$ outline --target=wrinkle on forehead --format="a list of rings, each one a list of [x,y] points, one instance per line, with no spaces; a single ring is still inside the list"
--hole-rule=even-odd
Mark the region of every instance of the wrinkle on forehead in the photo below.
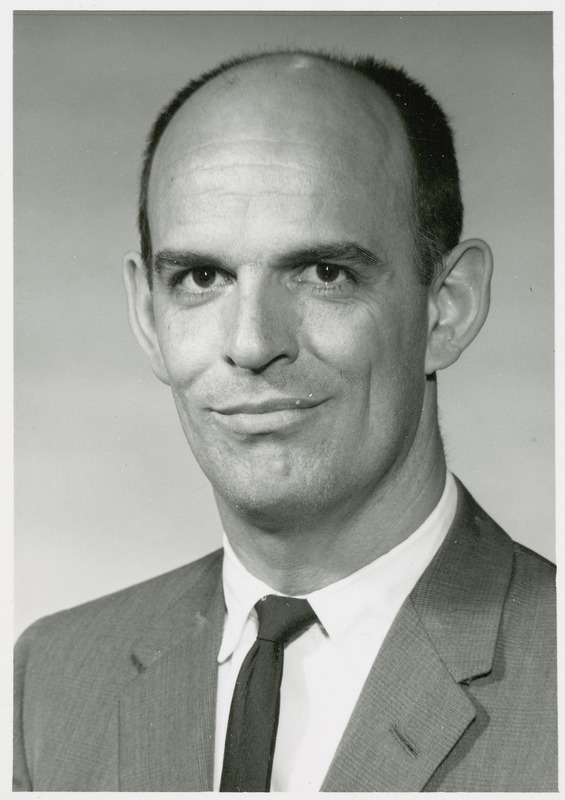
[[[411,197],[412,161],[408,142],[401,119],[393,103],[381,89],[362,76],[310,57],[275,57],[236,68],[214,79],[197,91],[174,116],[157,148],[150,177],[149,212],[183,194],[184,201],[207,192],[211,186],[220,191],[223,178],[233,180],[234,171],[255,173],[266,191],[284,192],[286,182],[295,183],[291,176],[295,173],[299,192],[302,179],[310,184],[322,178],[337,187],[340,181],[351,191],[369,197],[385,193],[392,204],[407,206]]]
[[[302,141],[298,139],[293,140],[289,139],[275,138],[269,139],[265,137],[239,137],[231,139],[227,137],[223,137],[215,140],[205,142],[200,144],[191,144],[189,140],[181,140],[183,155],[190,155],[198,164],[198,155],[206,155],[207,151],[220,143],[225,146],[236,145],[243,143],[260,143],[266,146],[270,144],[277,148],[285,145],[303,145]],[[322,150],[321,144],[311,143],[312,147]]]
[[[270,141],[241,139],[207,144],[188,151],[183,148],[181,143],[167,151],[155,172],[154,187],[158,192],[167,191],[177,183],[189,180],[195,192],[206,180],[206,172],[212,178],[231,175],[239,169],[243,174],[245,169],[259,171],[265,176],[270,175],[276,187],[278,174],[293,173],[312,178],[318,173],[328,178],[341,178],[345,181],[357,180],[361,183],[367,182],[367,164],[346,150],[340,158],[327,159],[327,150],[320,145],[293,141]],[[381,168],[386,172],[388,167],[385,157],[380,156]]]
[[[191,172],[196,172],[214,167],[239,166],[259,166],[279,163],[288,164],[300,154],[300,164],[297,159],[295,166],[305,168],[309,167],[317,168],[324,150],[322,146],[298,141],[257,139],[242,138],[238,139],[229,139],[210,142],[194,147],[183,147],[183,140],[177,140],[161,160],[160,167],[172,169],[186,161]]]

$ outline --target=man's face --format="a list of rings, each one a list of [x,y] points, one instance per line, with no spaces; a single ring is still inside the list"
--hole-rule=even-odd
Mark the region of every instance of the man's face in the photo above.
[[[418,282],[410,223],[410,159],[405,133],[391,102],[368,82],[316,61],[295,58],[257,65],[215,80],[199,91],[175,116],[157,150],[149,186],[149,215],[154,255],[153,304],[159,347],[186,437],[220,499],[244,513],[267,518],[274,513],[281,519],[361,504],[402,468],[419,427],[425,390],[426,291]]]

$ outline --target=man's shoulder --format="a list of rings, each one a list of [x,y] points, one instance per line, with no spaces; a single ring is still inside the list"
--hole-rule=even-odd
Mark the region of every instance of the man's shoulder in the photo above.
[[[547,648],[551,642],[554,649],[556,645],[556,567],[552,562],[523,545],[512,540],[513,553],[512,572],[505,604],[504,627],[507,637],[515,629],[517,644],[524,647],[523,631],[528,628],[531,645]]]
[[[524,589],[532,590],[543,598],[548,592],[550,596],[555,594],[555,579],[556,569],[555,564],[540,554],[513,539],[477,502],[463,485],[458,480],[459,500],[457,512],[452,529],[465,530],[475,538],[478,549],[484,549],[485,553],[496,559],[496,555],[506,552],[512,561],[512,570],[511,581],[521,583]]]
[[[39,646],[41,642],[48,643],[49,649],[57,650],[66,642],[71,643],[75,650],[78,643],[86,639],[108,636],[117,641],[126,639],[132,641],[143,632],[152,621],[177,602],[180,597],[198,586],[215,586],[220,579],[223,551],[217,550],[189,564],[101,597],[39,619],[23,632],[16,645],[16,651],[27,651],[33,645]]]
[[[458,506],[450,530],[442,546],[412,594],[422,618],[449,649],[445,633],[448,629],[456,640],[466,647],[472,639],[494,642],[497,635],[501,635],[516,648],[516,653],[523,652],[531,640],[543,645],[544,650],[555,645],[556,598],[555,593],[555,566],[547,559],[511,538],[478,504],[462,484],[458,481]],[[451,652],[455,664],[460,661],[458,652]]]
[[[145,670],[137,654],[147,654],[142,645],[149,643],[156,658],[167,648],[173,648],[199,624],[210,605],[217,609],[221,603],[222,551],[217,551],[193,563],[87,603],[40,619],[24,632],[16,645],[14,679],[15,745],[19,754],[15,785],[28,786],[30,781],[24,761],[33,752],[30,763],[38,776],[44,767],[53,779],[53,765],[62,763],[59,759],[60,744],[63,740],[70,753],[67,764],[88,750],[95,752],[94,760],[104,743],[118,700],[125,688]],[[25,729],[27,756],[20,754]],[[112,785],[111,756],[106,784]]]
[[[526,546],[512,540],[514,559],[514,567],[513,582],[522,586],[525,590],[533,593],[542,600],[546,598],[550,600],[555,598],[556,567],[554,563]]]

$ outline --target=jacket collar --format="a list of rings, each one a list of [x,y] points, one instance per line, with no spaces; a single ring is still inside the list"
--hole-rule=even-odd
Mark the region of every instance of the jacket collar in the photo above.
[[[464,682],[490,672],[505,598],[511,576],[513,560],[513,542],[474,500],[458,480],[458,506],[453,523],[444,543],[411,594],[412,601],[421,621],[437,652],[456,682]]]

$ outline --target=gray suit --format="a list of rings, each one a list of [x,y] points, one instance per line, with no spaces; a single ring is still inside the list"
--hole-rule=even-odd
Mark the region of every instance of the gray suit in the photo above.
[[[557,785],[556,683],[554,569],[545,559],[512,542],[459,485],[458,511],[446,541],[400,611],[373,666],[322,787],[326,791],[556,791]],[[101,791],[204,791],[212,789],[217,654],[222,634],[224,606],[221,584],[221,552],[216,552],[190,565],[115,594],[39,621],[24,633],[17,646],[16,687],[15,788],[20,790]]]

